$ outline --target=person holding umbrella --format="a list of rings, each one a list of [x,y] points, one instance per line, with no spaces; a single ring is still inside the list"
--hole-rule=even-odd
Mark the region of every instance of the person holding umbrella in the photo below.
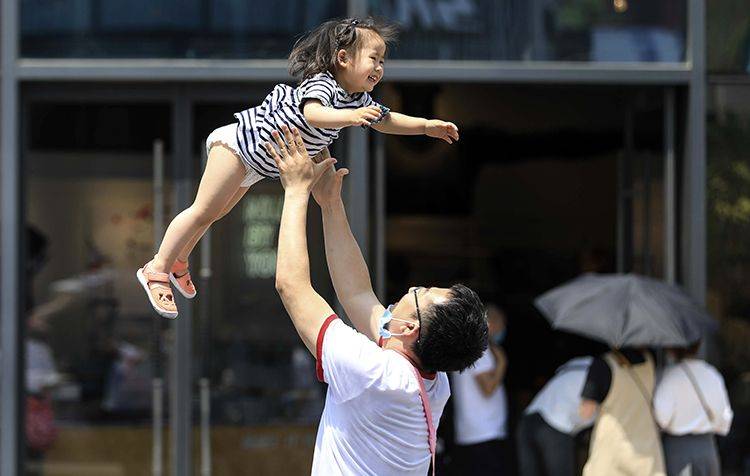
[[[653,357],[644,350],[649,347],[668,347],[685,346],[699,339],[705,331],[716,324],[705,310],[676,286],[654,279],[636,275],[603,275],[587,274],[545,293],[536,300],[535,304],[556,329],[569,331],[607,343],[612,350],[602,357],[593,361],[582,393],[581,416],[585,417],[599,411],[592,436],[589,458],[584,468],[584,476],[609,475],[662,475],[666,473],[658,431],[652,412],[652,404],[655,382]]]
[[[614,475],[665,475],[664,459],[658,429],[650,412],[655,384],[655,371],[654,360],[650,353],[642,349],[613,350],[593,360],[581,393],[582,400],[579,411],[581,418],[589,419],[598,411],[592,435],[589,456],[583,471],[583,476]]]
[[[733,417],[725,384],[721,375],[713,366],[695,356],[700,346],[700,340],[685,348],[667,348],[667,357],[671,362],[667,365],[657,386],[654,399],[654,407],[655,417],[663,433],[662,437],[668,476],[679,475],[687,468],[692,476],[717,476],[721,474],[719,458],[714,435],[719,434],[723,436],[729,433]]]

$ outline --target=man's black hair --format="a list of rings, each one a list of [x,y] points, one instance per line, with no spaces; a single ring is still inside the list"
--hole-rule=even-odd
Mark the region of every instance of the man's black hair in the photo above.
[[[422,327],[419,340],[415,342],[413,350],[419,359],[424,370],[433,372],[438,371],[461,371],[472,365],[485,351],[488,344],[488,328],[485,309],[477,294],[463,284],[456,284],[450,288],[450,299],[444,303],[434,304],[421,312]]]

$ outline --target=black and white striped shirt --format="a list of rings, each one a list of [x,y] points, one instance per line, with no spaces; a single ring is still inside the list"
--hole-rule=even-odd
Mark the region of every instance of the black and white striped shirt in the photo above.
[[[319,128],[311,126],[304,118],[302,107],[306,100],[315,99],[320,101],[323,106],[339,109],[349,109],[365,107],[375,103],[367,92],[348,94],[336,81],[331,73],[324,71],[304,81],[296,88],[283,84],[277,84],[260,106],[250,108],[235,114],[239,122],[237,129],[237,139],[243,160],[263,177],[279,178],[278,170],[272,158],[268,156],[263,146],[263,142],[273,142],[271,134],[272,130],[280,130],[280,126],[284,124],[297,127],[305,144],[308,154],[312,157],[328,146],[338,137],[340,129],[332,128]]]

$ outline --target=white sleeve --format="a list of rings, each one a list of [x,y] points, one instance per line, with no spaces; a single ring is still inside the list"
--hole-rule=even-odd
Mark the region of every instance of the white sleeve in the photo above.
[[[654,416],[658,425],[662,429],[667,429],[671,423],[674,416],[676,401],[675,397],[670,389],[670,382],[665,378],[665,374],[662,379],[658,384],[655,392],[653,402]]]
[[[376,384],[382,377],[385,367],[384,350],[365,336],[348,326],[334,315],[326,320],[320,330],[316,345],[317,367],[317,373],[318,379],[328,384],[332,397],[340,402],[349,400],[359,395],[366,389]]]
[[[721,402],[722,407],[715,411],[716,416],[715,417],[717,421],[714,422],[716,428],[715,429],[716,433],[720,435],[725,436],[729,433],[734,415],[730,403],[725,383],[720,373],[716,371],[721,382],[720,391],[722,395]]]

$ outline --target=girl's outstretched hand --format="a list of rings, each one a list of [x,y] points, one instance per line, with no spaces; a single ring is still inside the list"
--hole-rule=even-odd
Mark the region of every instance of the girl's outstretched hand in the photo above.
[[[329,157],[317,164],[311,161],[299,132],[296,128],[289,129],[286,125],[282,125],[283,139],[279,131],[273,131],[272,135],[276,144],[275,148],[268,142],[264,143],[267,152],[276,163],[279,170],[281,182],[285,190],[298,189],[303,190],[309,193],[316,182],[327,169],[336,163],[336,159]]]
[[[425,127],[425,134],[431,137],[441,139],[450,144],[459,140],[459,135],[457,126],[453,123],[435,119],[427,120]]]

